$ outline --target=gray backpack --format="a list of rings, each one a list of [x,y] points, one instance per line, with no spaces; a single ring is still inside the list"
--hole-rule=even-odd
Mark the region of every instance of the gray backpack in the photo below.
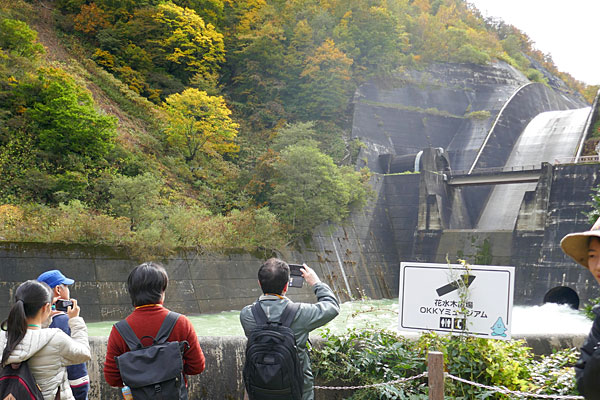
[[[169,312],[162,324],[151,346],[144,347],[125,319],[119,322],[114,326],[131,350],[115,358],[122,379],[125,385],[129,386],[134,400],[173,400],[177,399],[184,400],[188,399],[183,372],[183,354],[189,346],[188,341],[176,342],[166,342],[180,314],[173,312]]]

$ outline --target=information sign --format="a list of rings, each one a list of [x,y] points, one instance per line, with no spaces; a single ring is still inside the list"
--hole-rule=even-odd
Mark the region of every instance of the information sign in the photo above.
[[[504,266],[490,266],[474,265],[470,266],[441,264],[402,262],[400,272],[399,301],[399,330],[435,331],[442,333],[462,333],[473,336],[507,340],[511,338],[512,311],[514,292],[514,267]]]

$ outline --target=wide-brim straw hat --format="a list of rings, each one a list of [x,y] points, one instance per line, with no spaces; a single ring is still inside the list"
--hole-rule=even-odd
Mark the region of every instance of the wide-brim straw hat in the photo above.
[[[588,253],[590,237],[596,237],[600,238],[600,217],[589,231],[568,234],[561,240],[560,245],[563,251],[579,264],[589,269],[588,260]]]

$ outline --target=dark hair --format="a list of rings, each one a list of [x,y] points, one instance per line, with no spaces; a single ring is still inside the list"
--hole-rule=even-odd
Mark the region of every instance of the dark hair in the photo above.
[[[289,281],[290,277],[290,271],[289,266],[286,262],[276,258],[270,258],[260,268],[258,272],[258,277],[263,293],[281,294],[286,285]]]
[[[168,283],[168,276],[166,271],[161,264],[153,262],[146,262],[134,268],[129,275],[127,282],[127,289],[131,298],[133,307],[150,304],[156,304],[160,302],[162,295],[166,290]]]
[[[15,302],[9,312],[8,318],[1,323],[0,328],[7,332],[7,343],[2,355],[1,364],[4,365],[11,353],[21,341],[27,332],[27,323],[26,318],[34,317],[45,304],[51,303],[52,299],[51,290],[47,284],[39,282],[36,280],[28,280],[20,285],[15,292]]]

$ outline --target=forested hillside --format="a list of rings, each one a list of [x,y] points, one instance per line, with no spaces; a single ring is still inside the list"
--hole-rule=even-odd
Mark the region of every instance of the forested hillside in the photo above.
[[[526,35],[501,21],[486,20],[464,0],[100,0],[0,1],[0,236],[4,240],[77,242],[128,246],[139,255],[165,255],[179,247],[194,247],[201,251],[270,251],[307,236],[323,221],[342,222],[352,209],[363,207],[370,195],[368,170],[356,171],[354,167],[361,143],[350,140],[351,101],[357,86],[374,78],[394,85],[403,70],[424,68],[431,62],[475,63],[482,64],[504,60],[520,70],[532,81],[545,82],[545,76],[532,65],[540,65],[562,79],[569,91],[580,91],[590,102],[597,88],[588,87],[556,69],[550,57],[536,50]]]

